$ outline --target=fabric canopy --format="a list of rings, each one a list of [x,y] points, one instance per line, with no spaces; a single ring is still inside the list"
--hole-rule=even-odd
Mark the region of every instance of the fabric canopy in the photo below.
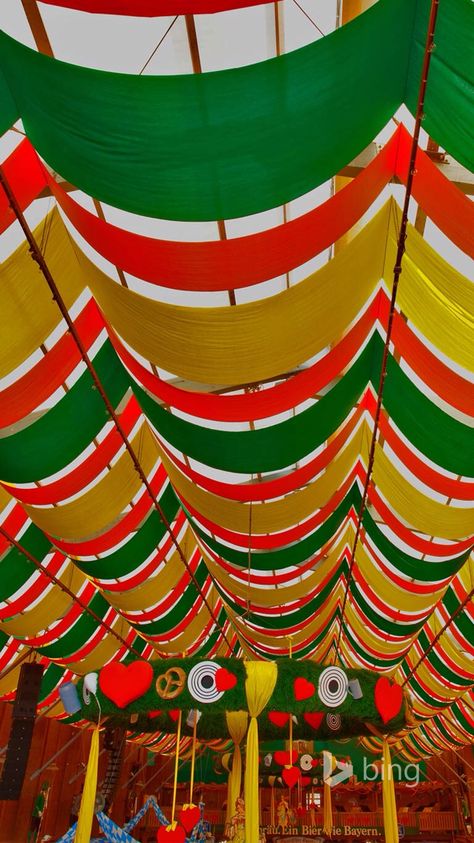
[[[294,658],[375,670],[404,685],[413,700],[414,728],[394,736],[392,749],[410,760],[473,740],[473,648],[474,370],[474,301],[472,283],[422,238],[420,220],[425,212],[442,232],[458,266],[473,252],[473,205],[419,149],[413,175],[413,197],[419,204],[415,225],[408,224],[396,300],[391,301],[402,221],[396,199],[378,199],[391,180],[407,183],[413,139],[402,125],[357,178],[327,201],[287,223],[229,240],[179,242],[133,234],[86,211],[41,159],[67,180],[119,208],[180,220],[219,220],[276,206],[336,175],[377,133],[403,101],[415,112],[429,7],[429,0],[381,0],[351,24],[300,50],[248,67],[192,76],[135,77],[89,70],[35,53],[3,34],[0,38],[0,97],[3,129],[21,116],[27,135],[2,166],[18,204],[44,216],[33,234],[73,322],[69,328],[25,242],[0,265],[0,696],[13,700],[22,657],[32,648],[45,667],[38,708],[64,720],[57,685],[116,660],[188,655],[217,659],[229,655],[272,662],[292,651]],[[461,163],[469,164],[470,68],[467,61],[472,5],[466,0],[440,4],[422,126]],[[252,4],[220,1],[170,2],[133,4],[134,14],[190,14]],[[333,255],[321,268],[280,288],[274,278],[291,271],[334,244]],[[145,282],[119,283],[99,268],[97,253]],[[210,292],[246,288],[238,302],[210,307]],[[172,751],[172,740],[158,732],[146,739],[155,751]],[[104,2],[93,11],[130,14],[131,3]],[[2,193],[0,229],[7,229],[16,215]],[[107,411],[94,378],[99,380],[119,423]],[[56,4],[87,11],[91,3],[58,0]],[[364,740],[372,752],[383,750],[376,737]],[[37,198],[50,192],[46,215]]]
[[[125,210],[170,219],[224,219],[259,212],[297,197],[325,181],[358,154],[385,124],[405,98],[414,110],[422,60],[418,44],[424,43],[429,0],[382,0],[358,18],[323,39],[291,53],[250,66],[227,71],[169,77],[136,77],[97,71],[66,64],[29,50],[3,34],[0,41],[2,131],[20,117],[35,148],[58,173],[90,194]],[[437,33],[437,45],[425,106],[425,128],[465,166],[470,166],[469,124],[473,109],[462,57],[469,53],[469,0],[456,0],[441,7]],[[121,129],[124,113],[134,132],[124,135]],[[458,115],[456,124],[443,118],[446,113]]]

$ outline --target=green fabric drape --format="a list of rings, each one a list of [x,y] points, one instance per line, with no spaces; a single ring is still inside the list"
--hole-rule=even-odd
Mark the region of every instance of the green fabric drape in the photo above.
[[[196,588],[193,583],[189,583],[187,587],[179,599],[175,602],[171,611],[167,612],[164,616],[152,621],[144,621],[139,619],[134,623],[129,624],[139,630],[144,634],[148,636],[159,635],[163,636],[167,633],[173,632],[175,628],[189,612],[195,604],[198,597]],[[194,573],[196,581],[201,589],[203,588],[209,572],[202,561],[198,566]]]
[[[43,646],[37,647],[37,651],[51,659],[59,659],[71,656],[78,651],[81,647],[85,645],[97,629],[97,622],[92,616],[87,613],[83,612],[65,634],[55,641],[49,644]],[[102,620],[111,607],[100,593],[96,593],[92,598],[88,604],[89,608],[97,614]]]
[[[474,16],[474,7],[471,0],[451,0],[440,3],[435,30],[435,48],[431,57],[425,101],[423,127],[441,146],[449,151],[456,159],[470,170],[474,170],[474,40],[473,36]],[[406,86],[406,103],[414,115],[416,110],[421,68],[426,40],[426,33],[430,4],[430,0],[418,0],[416,12],[412,47]]]
[[[187,220],[239,217],[282,204],[310,190],[337,172],[369,143],[406,98],[412,112],[416,105],[430,0],[380,0],[365,13],[327,37],[285,55],[242,68],[192,75],[142,77],[98,71],[67,64],[36,53],[2,34],[0,42],[0,87],[0,129],[4,131],[21,115],[28,136],[45,160],[60,174],[90,194],[113,205],[144,215]],[[440,5],[436,52],[425,104],[427,130],[463,163],[472,164],[468,116],[473,114],[468,60],[470,0],[451,0]]]
[[[75,557],[75,563],[86,575],[99,579],[112,579],[125,577],[130,574],[151,555],[166,533],[166,529],[160,517],[156,511],[152,510],[145,521],[140,527],[136,533],[132,533],[127,542],[116,550],[102,558],[84,561]],[[160,505],[169,523],[173,522],[179,510],[179,505],[171,485],[167,484],[165,489],[159,498]]]
[[[107,422],[108,416],[102,399],[95,387],[89,372],[85,371],[67,393],[49,410],[36,421],[18,432],[0,439],[0,477],[4,482],[21,483],[32,482],[54,474],[78,456],[90,443]],[[117,407],[127,390],[130,381],[108,339],[92,361],[111,403]]]
[[[60,62],[24,47],[3,34],[0,44],[0,64],[30,140],[48,163],[62,176],[97,198],[136,213],[175,219],[214,219],[236,217],[273,207],[302,194],[329,178],[366,146],[389,119],[403,99],[415,5],[409,0],[383,0],[365,14],[326,38],[278,58],[227,71],[177,76],[135,76],[97,71]],[[10,106],[2,123],[3,131],[12,123]]]
[[[169,413],[160,406],[137,385],[133,384],[133,389],[143,410],[162,436],[179,450],[203,463],[234,472],[251,473],[272,471],[293,464],[323,443],[340,425],[357,402],[371,377],[373,364],[380,369],[382,348],[380,339],[374,335],[360,356],[343,377],[318,403],[284,422],[252,431],[237,432],[208,429],[183,420]]]
[[[255,430],[237,432],[208,429],[174,416],[160,406],[135,383],[133,389],[145,413],[161,435],[177,449],[207,465],[233,472],[250,473],[274,471],[295,463],[322,444],[337,429],[360,398],[369,381],[377,388],[383,352],[383,343],[377,332],[372,337],[359,357],[336,385],[314,405],[284,422]],[[472,429],[441,410],[413,384],[394,359],[389,355],[384,394],[384,405],[394,423],[415,447],[437,464],[450,471],[465,476],[474,476],[474,450],[472,446]]]
[[[18,591],[37,570],[36,566],[21,552],[13,547],[4,553],[0,562],[0,602],[7,600]],[[21,545],[38,560],[42,560],[51,550],[51,543],[43,533],[34,525],[30,525],[21,537]]]
[[[269,571],[283,569],[291,565],[296,565],[308,559],[326,544],[326,543],[336,532],[349,512],[351,505],[355,510],[360,503],[361,497],[358,487],[354,484],[338,506],[326,519],[318,529],[296,543],[271,551],[258,551],[251,554],[251,568],[262,571]],[[229,562],[240,566],[244,569],[248,567],[249,556],[248,552],[239,551],[228,545],[224,545],[206,534],[192,521],[195,532],[205,541],[206,545]]]

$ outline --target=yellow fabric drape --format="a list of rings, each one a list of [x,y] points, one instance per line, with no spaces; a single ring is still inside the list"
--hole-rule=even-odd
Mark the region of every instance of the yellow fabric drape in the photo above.
[[[257,718],[268,703],[272,695],[277,679],[277,665],[273,662],[260,662],[250,661],[245,663],[247,677],[245,684],[247,703],[250,716],[250,723],[247,736],[246,753],[245,786],[245,829],[246,841],[259,841],[259,790],[258,783],[259,765],[258,761],[259,751],[258,728]]]
[[[323,797],[323,833],[328,836],[332,836],[333,821],[332,808],[331,787],[328,781],[324,780]],[[324,764],[324,769],[330,771],[333,767],[333,758],[331,753],[323,750]]]
[[[381,493],[398,515],[405,521],[425,534],[453,540],[465,538],[472,534],[474,526],[474,508],[458,507],[433,500],[411,484],[398,470],[391,462],[385,451],[377,444],[375,455],[373,474],[373,480]]]
[[[384,249],[389,216],[387,204],[348,246],[332,261],[298,284],[270,298],[226,308],[179,307],[148,299],[113,282],[97,270],[83,254],[79,257],[90,286],[99,304],[116,330],[133,348],[147,359],[170,372],[197,382],[231,384],[260,380],[300,364],[340,338],[370,296],[382,274]]]
[[[233,758],[230,753],[225,753],[222,757],[222,764],[223,768],[227,771],[227,790],[226,805],[227,803],[226,812],[226,828],[230,823],[232,815],[231,804],[231,788],[232,784],[231,779],[231,766]]]
[[[421,612],[432,607],[444,593],[446,585],[438,587],[433,583],[432,591],[427,594],[413,593],[394,582],[386,576],[374,562],[363,545],[359,544],[356,553],[356,562],[362,573],[365,580],[375,592],[388,605],[396,609],[402,608],[404,612],[411,613]],[[429,561],[421,564],[430,565]]]
[[[468,370],[474,370],[474,289],[472,283],[443,259],[423,238],[413,227],[409,226],[401,278],[397,296],[398,306],[430,342]],[[397,245],[397,235],[401,214],[400,210],[394,201],[392,206],[397,228],[390,227],[385,266],[387,270],[394,265]]]
[[[77,826],[74,839],[74,843],[89,843],[91,836],[92,825],[94,814],[97,784],[99,745],[99,727],[97,726],[93,731],[92,736],[89,757],[85,780],[81,802]]]
[[[340,562],[340,558],[344,545],[353,534],[352,526],[343,532],[334,548],[329,551],[326,559],[322,559],[317,569],[301,582],[300,574],[296,568],[294,576],[297,582],[283,586],[274,586],[270,589],[265,589],[256,585],[248,585],[244,581],[235,579],[203,551],[203,557],[213,578],[230,593],[244,599],[250,599],[251,603],[263,607],[287,604],[299,599],[304,595],[309,593],[317,587],[327,575],[329,575]]]
[[[0,377],[3,377],[18,366],[42,344],[62,319],[61,313],[37,264],[32,260],[27,244],[23,244],[3,262],[0,268],[2,296],[0,311]],[[54,209],[34,231],[38,244],[44,244],[42,250],[52,276],[61,281],[60,287],[66,305],[69,309],[85,287],[84,280],[64,225],[58,213]]]
[[[45,589],[39,602],[30,609],[26,609],[24,613],[15,614],[7,620],[1,622],[0,627],[3,632],[22,638],[35,635],[39,632],[49,628],[58,618],[63,616],[74,605],[71,597],[60,589],[57,585]],[[59,577],[60,581],[78,595],[86,580],[85,575],[71,564],[69,564]]]
[[[276,500],[263,503],[252,503],[251,516],[252,534],[264,534],[281,531],[304,520],[327,503],[343,482],[362,451],[361,460],[366,457],[366,438],[360,429],[349,442],[328,466],[322,475],[303,488]],[[249,516],[250,504],[228,499],[202,489],[185,477],[162,451],[161,457],[172,484],[183,498],[202,515],[225,528],[248,535]]]
[[[245,711],[238,711],[234,712],[226,712],[226,721],[229,734],[234,744],[234,750],[232,760],[232,766],[228,778],[228,793],[227,816],[226,821],[229,822],[235,813],[236,800],[240,796],[241,792],[242,762],[240,744],[244,737],[247,730],[248,722],[248,713]]]
[[[38,241],[48,230],[47,260],[69,308],[86,285],[90,288],[112,326],[139,353],[165,370],[195,382],[228,384],[257,381],[296,366],[338,340],[366,302],[382,276],[391,287],[399,210],[391,199],[379,212],[335,258],[315,273],[288,290],[269,298],[232,307],[211,308],[175,306],[149,299],[119,285],[103,273],[73,244],[57,211],[53,210],[35,231]],[[445,354],[468,369],[474,367],[473,290],[467,279],[453,269],[426,244],[410,225],[406,242],[407,250],[398,297],[400,307],[417,328]],[[0,374],[5,374],[17,366],[40,345],[59,322],[59,312],[25,246],[21,246],[2,266],[2,309],[0,317]]]
[[[30,505],[23,506],[35,524],[45,531],[64,540],[78,540],[87,538],[105,530],[107,526],[114,522],[140,489],[141,482],[129,454],[125,452],[100,481],[83,495],[69,503],[49,508],[41,508]],[[159,458],[155,440],[147,424],[144,424],[132,440],[132,444],[140,459],[144,472],[148,475]]]
[[[390,751],[387,740],[384,738],[383,747],[383,807],[384,821],[385,843],[398,843],[399,839],[398,829],[397,812],[395,798],[395,791],[392,770]]]
[[[334,619],[338,599],[344,596],[341,588],[336,587],[332,595],[329,603],[318,613],[314,620],[309,623],[300,631],[293,635],[293,648],[296,650],[301,642],[311,639],[314,634],[321,628],[325,626],[329,628]],[[275,646],[276,638],[275,634],[270,634],[253,627],[252,632],[252,640],[263,645]],[[248,634],[248,630],[237,614],[226,603],[226,612],[232,623],[245,640]],[[281,640],[286,640],[286,637],[282,636]]]
[[[123,592],[111,591],[104,589],[104,594],[109,602],[120,611],[132,612],[137,611],[145,611],[149,606],[153,606],[166,597],[178,584],[185,574],[185,570],[177,551],[170,551],[166,556],[165,562],[159,569],[157,575],[149,578],[142,584],[134,588],[130,588]],[[196,546],[196,542],[189,528],[179,543],[186,560],[190,558]]]

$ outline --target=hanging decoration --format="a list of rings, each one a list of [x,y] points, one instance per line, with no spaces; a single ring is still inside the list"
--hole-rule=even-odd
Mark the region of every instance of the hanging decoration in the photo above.
[[[87,767],[75,835],[74,839],[75,843],[89,843],[95,810],[97,783],[98,767],[99,745],[99,727],[97,724],[92,733],[91,742]]]
[[[383,743],[382,783],[384,824],[385,838],[386,843],[399,843],[399,835],[395,794],[394,781],[389,744],[385,737]]]
[[[182,712],[182,731],[184,735],[194,735],[194,713],[198,712],[197,728],[200,740],[231,736],[233,731],[239,744],[245,732],[249,709],[245,688],[254,662],[225,658],[211,661],[192,658],[177,659],[156,660],[151,663],[136,661],[125,665],[112,662],[99,670],[98,697],[104,715],[112,726],[130,726],[132,717],[135,730],[173,732]],[[377,707],[379,682],[386,680],[372,672],[351,669],[346,671],[339,668],[322,668],[313,662],[283,659],[274,665],[275,682],[268,699],[257,713],[261,738],[281,738],[283,729],[289,726],[295,738],[322,739],[337,731],[339,737],[370,734],[370,726],[394,733],[405,725],[409,707],[407,698],[399,686],[390,685],[390,708],[381,709],[386,720]],[[69,721],[95,718],[97,709],[84,703]],[[361,695],[357,700],[348,692],[349,683],[359,682]],[[90,681],[87,677],[78,684],[80,697],[82,687]],[[285,756],[285,764],[293,764],[291,752]],[[230,720],[231,716],[240,718],[238,727]],[[123,677],[127,678],[127,687],[123,689]],[[258,675],[254,681],[258,691]]]

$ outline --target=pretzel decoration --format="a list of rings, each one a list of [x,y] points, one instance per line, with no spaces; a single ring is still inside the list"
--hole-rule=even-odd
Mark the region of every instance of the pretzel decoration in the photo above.
[[[186,675],[183,669],[179,667],[174,667],[169,669],[163,674],[159,675],[156,681],[156,692],[161,698],[166,700],[173,699],[180,695],[184,688],[186,681]]]

